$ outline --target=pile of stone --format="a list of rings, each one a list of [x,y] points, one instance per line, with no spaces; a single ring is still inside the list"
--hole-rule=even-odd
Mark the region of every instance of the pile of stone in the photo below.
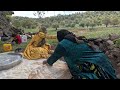
[[[104,39],[100,38],[98,38],[93,41],[100,49],[101,50],[107,55],[112,63],[114,68],[115,68],[117,74],[118,74],[120,74],[120,49],[120,45],[118,46],[114,45],[117,43],[114,41],[119,40],[120,40],[120,35],[112,34],[110,34],[108,38]],[[120,75],[119,75],[119,79],[120,77]]]

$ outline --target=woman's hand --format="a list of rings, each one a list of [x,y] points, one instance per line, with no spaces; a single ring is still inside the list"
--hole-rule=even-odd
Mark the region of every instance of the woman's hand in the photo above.
[[[44,62],[43,60],[43,65],[52,66],[48,64],[46,59]]]
[[[47,60],[45,60],[44,62],[43,60],[43,65],[46,64],[47,64]]]
[[[48,50],[50,51],[47,53],[52,54],[54,53],[54,50]]]

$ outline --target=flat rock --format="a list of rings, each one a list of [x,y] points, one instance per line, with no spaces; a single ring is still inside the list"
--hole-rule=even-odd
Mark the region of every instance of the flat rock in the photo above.
[[[107,42],[109,45],[113,45],[114,44],[113,41],[109,40],[107,40]]]
[[[119,38],[120,36],[116,34],[110,34],[109,37],[109,39],[113,41],[114,40]]]
[[[120,67],[120,63],[118,63],[117,66]]]
[[[10,69],[6,70],[0,71],[0,79],[67,79],[71,78],[71,75],[65,62],[59,60],[52,66],[54,67],[49,67],[42,64],[42,62],[46,59],[32,60],[23,59],[23,61],[18,65]]]
[[[117,78],[120,79],[120,74],[119,75],[118,73]]]
[[[59,61],[52,66],[41,65],[41,62],[40,64],[39,62],[40,66],[39,67],[35,69],[30,73],[28,78],[31,79],[70,79],[71,77],[71,75],[66,64],[64,63],[66,62],[60,61]]]

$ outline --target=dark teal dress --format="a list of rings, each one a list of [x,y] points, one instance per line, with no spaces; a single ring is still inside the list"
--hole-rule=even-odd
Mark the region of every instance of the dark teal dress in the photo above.
[[[66,62],[73,77],[73,79],[117,79],[115,73],[115,71],[111,64],[111,63],[106,55],[101,51],[100,50],[96,51],[91,48],[87,43],[82,43],[80,44],[74,43],[66,39],[65,39],[60,42],[59,43],[56,48],[53,54],[49,57],[47,61],[49,63],[47,64],[53,65],[53,63],[57,61],[59,58],[64,57],[64,59]]]

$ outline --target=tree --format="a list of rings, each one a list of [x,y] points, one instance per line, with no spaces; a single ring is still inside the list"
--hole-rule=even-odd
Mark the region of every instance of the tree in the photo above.
[[[41,18],[45,15],[45,11],[37,11],[33,13],[36,17],[36,15],[40,18]]]
[[[34,21],[35,22],[32,22],[31,28],[34,29],[37,27],[38,23]]]
[[[95,23],[91,23],[90,25],[92,28],[97,25]]]
[[[85,23],[80,23],[79,26],[84,27],[85,27]]]
[[[51,26],[50,25],[46,23],[43,25],[47,28]]]
[[[94,26],[96,26],[96,24],[94,20],[89,21],[91,22],[90,25],[93,29]]]
[[[119,20],[116,18],[114,18],[111,22],[112,25],[118,25],[119,24]]]
[[[103,25],[101,23],[101,19],[99,17],[94,19],[94,23],[98,26]]]
[[[47,26],[48,27],[52,27],[54,23],[55,24],[58,24],[60,28],[61,27],[74,27],[74,23],[77,28],[77,24],[78,25],[82,27],[94,27],[95,25],[99,26],[104,24],[105,26],[106,24],[106,28],[109,24],[113,25],[117,25],[119,24],[120,16],[120,11],[96,11],[80,13],[67,15],[60,15],[56,16],[48,17],[43,18],[46,13],[46,11],[35,11],[36,15],[40,18],[32,18],[18,17],[20,18],[16,17],[15,20],[12,16],[12,23],[13,21],[15,25],[19,27],[19,25],[26,26],[24,25],[22,24],[24,20],[24,23],[27,19],[28,20],[27,23],[29,23],[29,19],[31,20],[32,24],[30,27],[31,28],[37,27],[36,26],[35,22],[40,23]],[[28,28],[30,26],[28,25],[27,25]],[[9,20],[9,16],[7,16],[8,18]],[[94,23],[94,24],[92,23],[93,21]],[[18,23],[15,23],[16,22]]]
[[[55,28],[56,31],[58,27],[59,29],[59,25],[57,24],[53,24],[52,27]]]
[[[30,29],[32,28],[33,23],[30,19],[28,20],[26,19],[21,22],[21,26],[25,28]]]
[[[66,26],[64,27],[68,27],[72,26],[68,23],[64,25]]]
[[[15,21],[12,21],[12,25],[16,27],[17,28],[19,28],[21,25],[20,21],[16,20],[13,20]]]
[[[88,27],[87,28],[90,26],[91,20],[90,18],[86,18],[86,19],[82,21],[86,24],[84,25]]]
[[[84,24],[87,26],[87,29],[89,25],[90,27],[90,23],[88,21]]]
[[[103,24],[107,25],[105,26],[107,27],[111,22],[109,18],[105,18],[103,21]]]
[[[71,23],[70,27],[75,27],[75,23]]]
[[[65,26],[65,21],[61,21],[60,24],[61,26]]]

